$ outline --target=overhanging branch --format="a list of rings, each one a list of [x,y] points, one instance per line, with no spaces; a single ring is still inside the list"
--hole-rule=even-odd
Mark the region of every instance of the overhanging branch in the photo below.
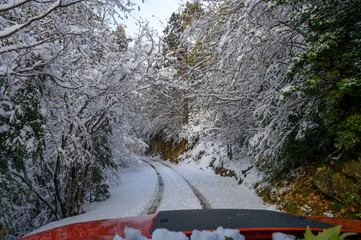
[[[66,7],[84,1],[84,0],[71,1],[67,1],[57,0],[45,13],[31,18],[25,23],[23,24],[17,24],[0,31],[0,39],[6,38],[26,27],[30,25],[32,23],[36,21],[44,18],[56,9],[60,7]],[[29,1],[19,1],[16,3],[20,3],[16,6],[19,6]],[[0,9],[2,9],[2,5],[1,7],[0,5]],[[6,5],[5,7],[3,9],[6,9]],[[13,6],[14,4],[10,5]]]

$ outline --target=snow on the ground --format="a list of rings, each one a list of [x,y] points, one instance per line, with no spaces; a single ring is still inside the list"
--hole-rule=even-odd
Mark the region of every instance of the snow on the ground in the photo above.
[[[255,192],[252,188],[244,184],[239,184],[235,178],[227,177],[221,177],[220,175],[216,175],[212,169],[208,166],[191,162],[182,162],[179,164],[173,164],[156,158],[153,160],[161,161],[176,170],[184,176],[206,197],[213,208],[219,209],[223,208],[234,209],[259,209],[276,210],[275,206],[271,205],[265,205],[260,197]]]
[[[203,142],[198,143],[194,148],[187,152],[183,154],[180,158],[181,160],[180,165],[184,166],[188,168],[194,168],[203,169],[208,168],[211,163],[216,167],[222,167],[234,171],[238,177],[242,178],[243,182],[242,184],[252,188],[255,184],[259,184],[263,182],[265,175],[257,169],[254,165],[254,160],[250,157],[245,157],[243,151],[247,151],[243,149],[232,149],[234,150],[232,159],[229,159],[227,152],[227,147],[219,143],[211,142]]]
[[[156,188],[157,181],[157,177],[155,174],[153,169],[144,163],[139,163],[138,165],[125,169],[123,174],[121,176],[121,185],[111,188],[110,189],[111,197],[105,201],[99,202],[94,202],[84,207],[86,213],[76,216],[67,218],[54,222],[48,224],[30,233],[31,234],[74,223],[113,218],[136,216],[140,215],[148,203]]]
[[[258,197],[253,189],[244,184],[239,185],[235,178],[223,177],[215,174],[212,169],[203,162],[197,162],[185,161],[177,165],[162,160],[158,157],[143,157],[143,159],[150,162],[156,167],[162,178],[164,183],[164,193],[158,211],[165,210],[194,209],[202,209],[201,205],[184,179],[178,173],[187,178],[204,196],[213,208],[258,209],[262,209],[275,210],[275,207],[264,204],[260,197]],[[111,197],[107,201],[91,203],[83,209],[87,212],[86,213],[51,223],[40,228],[29,234],[31,234],[74,223],[96,220],[134,216],[138,216],[142,214],[153,198],[157,187],[157,176],[153,168],[148,164],[144,162],[126,169],[122,175],[120,185],[110,189]],[[176,172],[158,162],[164,163],[177,171]]]
[[[164,193],[163,198],[157,211],[170,210],[195,209],[202,209],[202,207],[189,186],[183,178],[177,174],[172,170],[160,164],[155,164],[163,179],[164,183]],[[158,158],[156,158],[157,161],[162,161]]]

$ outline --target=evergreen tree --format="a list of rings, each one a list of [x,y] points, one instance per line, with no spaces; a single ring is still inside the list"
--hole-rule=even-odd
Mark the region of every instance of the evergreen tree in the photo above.
[[[308,0],[306,1],[291,1],[288,3],[296,7],[301,5],[304,10],[298,14],[294,20],[295,26],[306,26],[306,39],[308,46],[293,66],[293,70],[289,76],[291,78],[297,74],[302,76],[302,87],[306,94],[314,98],[314,103],[315,107],[323,119],[328,130],[324,137],[334,143],[338,149],[349,149],[359,146],[361,142],[361,26],[361,13],[359,9],[361,1],[357,0],[337,0],[315,1]]]

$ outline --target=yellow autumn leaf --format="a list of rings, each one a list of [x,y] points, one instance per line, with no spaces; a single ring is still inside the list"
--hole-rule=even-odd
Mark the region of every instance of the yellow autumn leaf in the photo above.
[[[7,226],[6,228],[5,228],[1,230],[0,231],[0,235],[5,232],[8,228]]]

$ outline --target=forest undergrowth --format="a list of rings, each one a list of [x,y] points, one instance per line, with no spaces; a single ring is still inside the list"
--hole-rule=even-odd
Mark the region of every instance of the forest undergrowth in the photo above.
[[[265,202],[271,204],[275,204],[281,210],[287,213],[306,216],[321,216],[354,219],[360,219],[361,205],[350,195],[347,200],[342,202],[328,196],[315,186],[313,182],[313,177],[318,166],[319,165],[315,164],[310,166],[300,168],[294,171],[287,179],[275,178],[272,180],[268,186],[256,189],[257,194],[262,197]]]

